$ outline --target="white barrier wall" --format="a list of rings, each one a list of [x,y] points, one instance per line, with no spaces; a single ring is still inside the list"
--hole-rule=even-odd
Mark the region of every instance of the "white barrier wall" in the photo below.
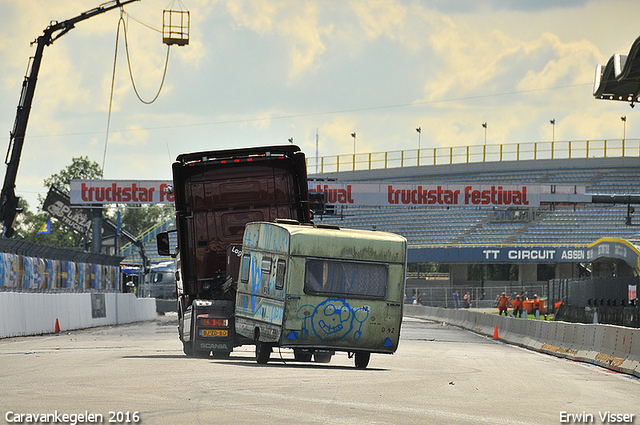
[[[640,377],[640,329],[598,324],[584,324],[526,319],[521,319],[484,313],[466,309],[453,310],[444,308],[404,305],[404,316],[421,317],[447,323],[493,337],[497,326],[499,340],[556,356],[594,364],[610,369]]]
[[[102,311],[103,317],[92,317],[92,293],[38,293],[16,292],[0,292],[0,338],[54,333],[57,320],[62,331],[151,320],[157,317],[155,299],[151,298],[136,298],[134,294],[112,293],[104,293],[104,305]]]

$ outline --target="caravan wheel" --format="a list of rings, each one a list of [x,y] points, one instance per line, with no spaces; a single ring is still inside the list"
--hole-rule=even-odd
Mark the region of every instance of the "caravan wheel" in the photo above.
[[[371,353],[367,352],[356,352],[355,355],[355,367],[358,368],[362,368],[362,369],[366,368],[368,364],[370,359]]]
[[[256,360],[258,364],[267,364],[269,360],[272,349],[271,344],[266,343],[259,340],[256,340],[255,350],[255,354]]]

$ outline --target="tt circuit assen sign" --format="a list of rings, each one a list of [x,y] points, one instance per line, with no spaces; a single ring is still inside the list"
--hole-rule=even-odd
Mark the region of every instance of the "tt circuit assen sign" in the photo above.
[[[561,246],[505,246],[487,247],[471,245],[439,245],[413,246],[408,248],[407,262],[485,263],[527,263],[592,262],[602,258],[614,258],[624,261],[640,273],[640,252],[637,247],[625,240],[614,238],[602,238],[589,245]]]
[[[309,182],[309,192],[324,192],[326,205],[372,206],[460,206],[531,207],[538,207],[540,203],[540,186],[534,185],[508,185],[458,184],[432,184],[382,183],[378,184],[358,183],[341,183]]]
[[[70,192],[71,204],[75,205],[88,204],[165,204],[174,202],[174,197],[173,193],[166,193],[167,187],[171,186],[173,182],[167,181],[145,180],[72,180],[70,184]]]

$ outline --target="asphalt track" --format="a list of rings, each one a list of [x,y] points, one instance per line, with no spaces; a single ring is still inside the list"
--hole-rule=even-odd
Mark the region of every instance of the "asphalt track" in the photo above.
[[[337,353],[329,364],[295,362],[290,350],[275,351],[268,365],[257,365],[253,359],[253,346],[241,347],[228,359],[197,359],[184,357],[177,336],[175,315],[167,315],[150,322],[69,332],[53,335],[0,339],[0,423],[28,423],[28,414],[45,414],[61,423],[132,423],[155,424],[476,424],[543,424],[578,423],[572,415],[580,415],[590,423],[615,423],[600,418],[600,414],[633,415],[633,423],[640,423],[640,380],[634,377],[508,345],[461,329],[419,319],[404,318],[399,349],[394,355],[373,355],[367,369],[356,369],[345,353]]]

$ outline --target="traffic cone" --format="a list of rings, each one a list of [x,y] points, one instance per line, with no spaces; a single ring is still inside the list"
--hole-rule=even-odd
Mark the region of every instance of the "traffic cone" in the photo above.
[[[494,329],[493,339],[496,340],[500,339],[499,338],[498,333],[498,326],[496,325]]]
[[[59,322],[57,317],[56,319],[54,332],[57,334],[61,332]]]

